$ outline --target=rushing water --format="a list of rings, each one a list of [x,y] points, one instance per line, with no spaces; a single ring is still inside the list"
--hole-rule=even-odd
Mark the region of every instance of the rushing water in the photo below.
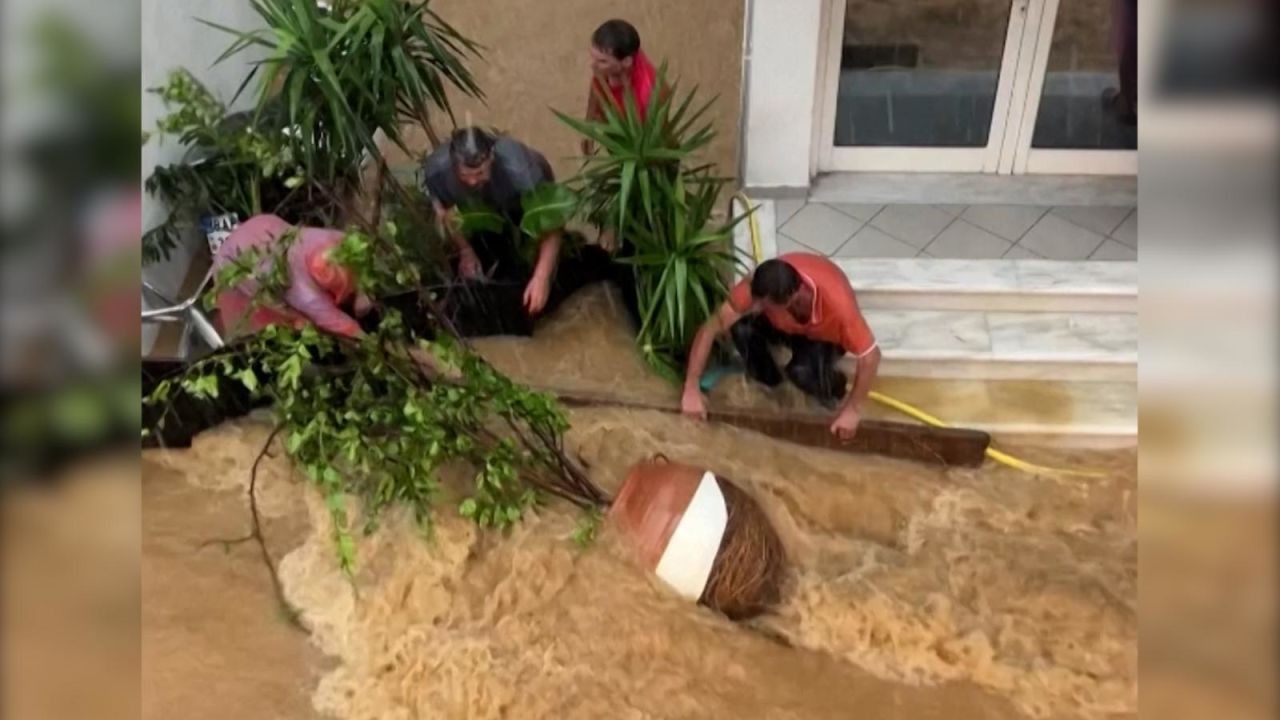
[[[311,699],[317,711],[347,718],[1095,718],[1137,715],[1135,458],[1132,452],[1033,451],[1039,460],[1104,468],[1105,480],[1039,478],[1001,467],[951,471],[894,460],[813,450],[658,412],[600,408],[573,411],[567,445],[605,488],[617,488],[630,465],[657,452],[716,471],[747,489],[764,507],[787,546],[792,573],[781,607],[747,628],[676,598],[632,564],[607,526],[597,544],[583,551],[567,539],[578,519],[570,507],[553,502],[507,536],[483,532],[445,510],[427,540],[399,513],[359,544],[359,575],[352,584],[337,571],[325,505],[277,458],[266,459],[258,484],[264,515],[311,521],[303,543],[281,560],[281,578],[326,662],[304,654],[268,669],[306,685],[320,671]],[[670,397],[674,390],[644,373],[604,293],[592,290],[574,299],[532,339],[493,339],[476,344],[494,363],[522,381],[654,399]],[[263,421],[245,420],[206,432],[189,451],[150,454],[148,475],[179,476],[223,500],[248,482],[248,469],[269,431]],[[713,403],[800,405],[794,393],[763,393],[733,378],[713,394]],[[233,584],[208,604],[216,625],[218,603],[236,603]],[[225,563],[255,563],[255,555],[239,548]],[[162,515],[186,510],[154,500]],[[227,643],[239,635],[228,621]]]

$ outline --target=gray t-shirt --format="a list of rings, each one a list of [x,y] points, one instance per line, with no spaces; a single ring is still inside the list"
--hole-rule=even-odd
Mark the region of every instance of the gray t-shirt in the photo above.
[[[448,145],[441,145],[423,161],[423,175],[426,192],[443,206],[449,208],[463,202],[479,202],[510,217],[518,217],[521,211],[521,197],[540,184],[554,181],[554,175],[548,162],[542,154],[507,136],[499,136],[495,142],[491,179],[487,184],[474,190],[464,187],[459,181],[452,167]]]

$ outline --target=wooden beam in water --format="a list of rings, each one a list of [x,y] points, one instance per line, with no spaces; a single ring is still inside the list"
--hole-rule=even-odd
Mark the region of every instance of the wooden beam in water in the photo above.
[[[955,428],[942,428],[889,421],[864,419],[860,422],[858,431],[853,441],[841,441],[830,433],[830,419],[811,415],[788,415],[736,409],[732,410],[709,410],[709,420],[761,433],[777,439],[802,445],[849,453],[868,453],[944,466],[981,467],[990,441],[989,434],[981,431]],[[680,413],[678,405],[636,401],[590,393],[549,390],[569,406],[615,406]]]

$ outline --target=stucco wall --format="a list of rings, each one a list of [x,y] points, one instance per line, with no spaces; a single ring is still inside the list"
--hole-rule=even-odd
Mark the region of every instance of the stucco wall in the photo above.
[[[497,126],[545,153],[561,178],[576,171],[577,135],[552,114],[550,107],[581,117],[585,109],[589,81],[588,54],[590,33],[602,22],[618,16],[638,27],[644,50],[656,66],[666,59],[670,76],[686,89],[698,84],[700,97],[720,96],[707,115],[719,132],[706,157],[719,166],[721,173],[732,177],[737,173],[742,47],[743,0],[506,0],[497,3],[472,0],[436,0],[431,6],[460,31],[486,46],[484,60],[470,64],[487,97],[486,105],[459,101],[458,123],[465,123],[465,113],[470,110],[474,124]],[[422,133],[414,133],[411,145],[415,150],[428,146]],[[387,152],[393,164],[407,161],[401,152]],[[447,129],[447,120],[436,125],[441,130]]]

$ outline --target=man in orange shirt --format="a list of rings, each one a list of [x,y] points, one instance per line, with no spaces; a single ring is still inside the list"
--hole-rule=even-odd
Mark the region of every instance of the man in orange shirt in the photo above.
[[[790,253],[760,264],[749,278],[745,278],[732,289],[729,298],[698,332],[691,348],[681,407],[685,414],[705,419],[706,406],[699,384],[716,336],[728,330],[744,360],[750,377],[773,388],[784,380],[770,351],[770,345],[785,344],[793,351],[784,375],[802,390],[831,408],[840,403],[830,431],[840,439],[851,439],[857,431],[862,406],[878,370],[881,352],[857,305],[855,294],[842,270],[825,257],[807,253]],[[857,368],[852,389],[846,393],[847,379],[835,366],[846,351],[857,357]]]

